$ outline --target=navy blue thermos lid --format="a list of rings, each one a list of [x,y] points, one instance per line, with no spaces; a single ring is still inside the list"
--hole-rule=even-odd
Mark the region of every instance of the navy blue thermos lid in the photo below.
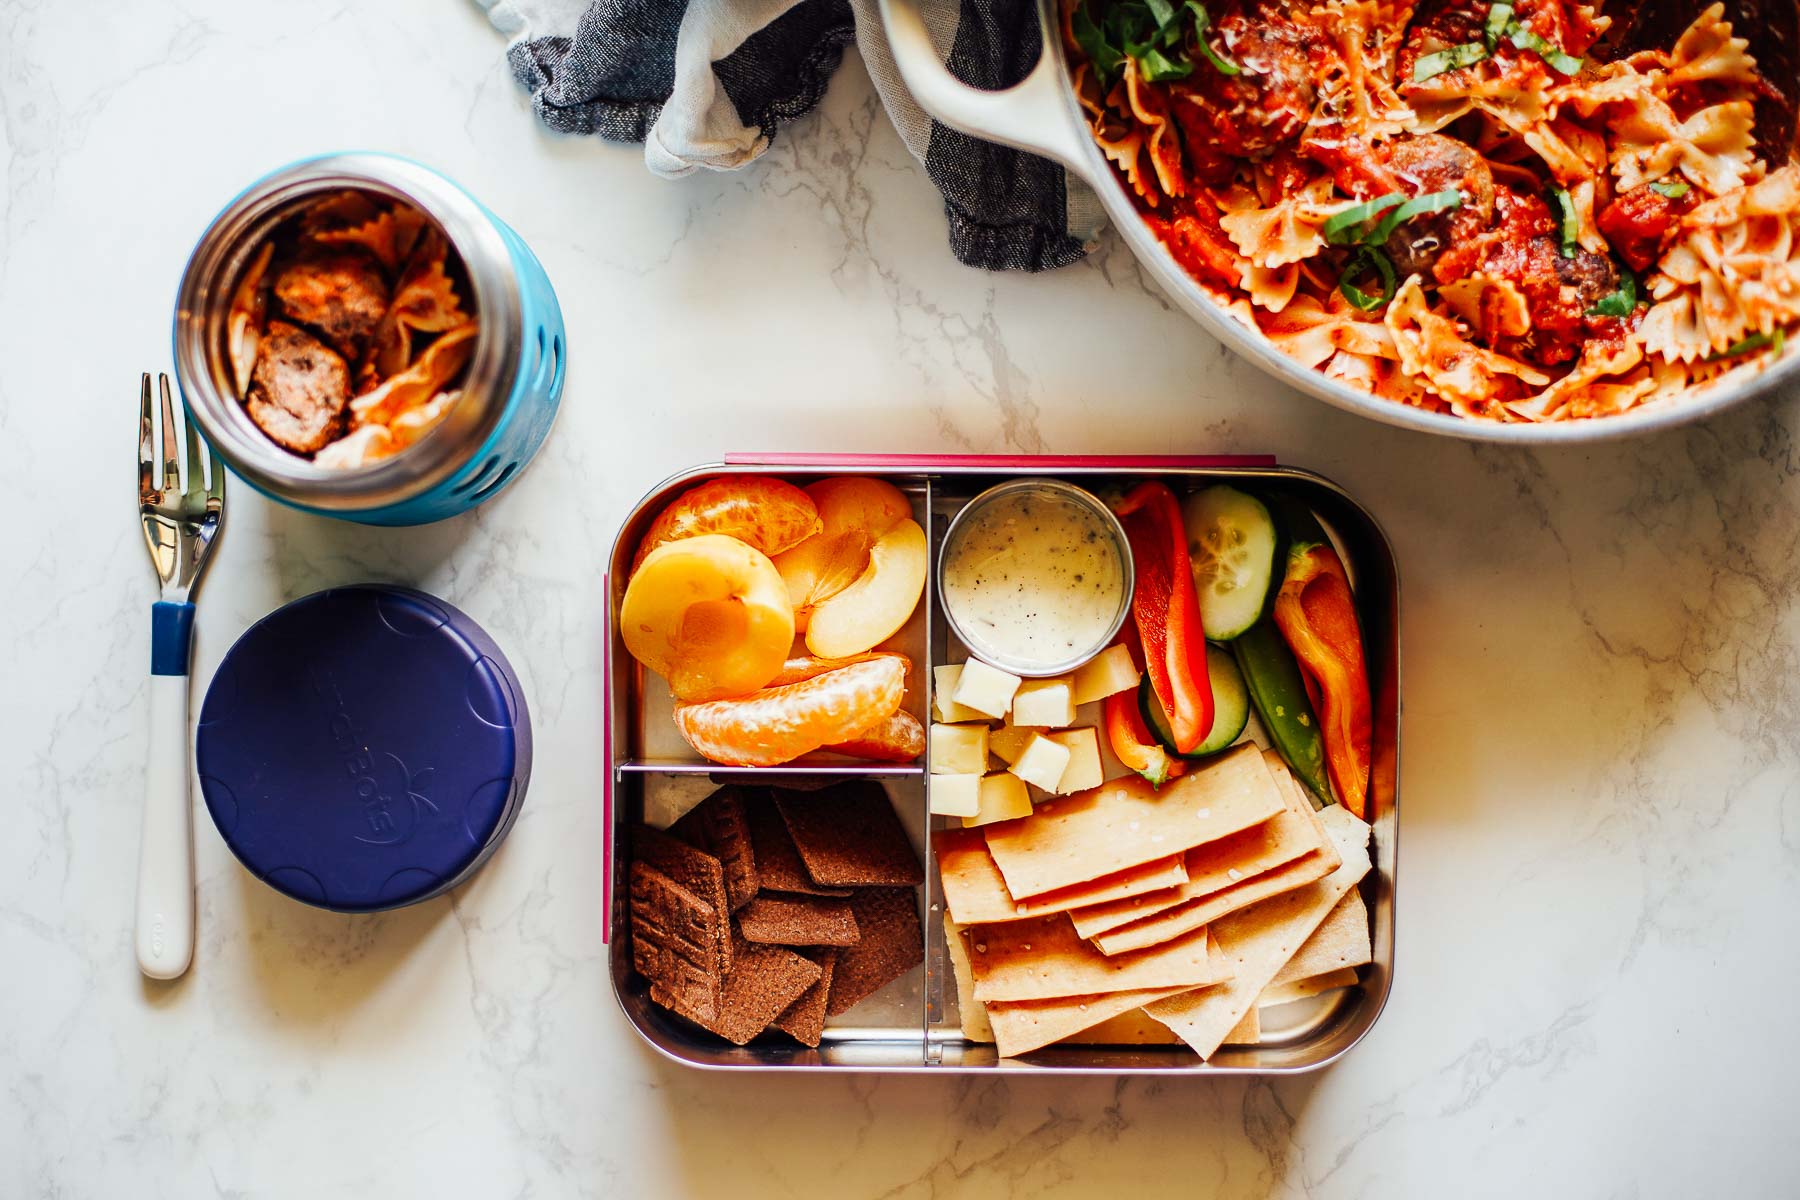
[[[205,802],[220,833],[244,867],[277,890],[309,904],[346,913],[401,907],[433,897],[468,878],[510,830],[526,790],[532,761],[529,719],[517,678],[499,648],[471,618],[444,602],[414,589],[363,584],[319,592],[287,604],[245,631],[224,658],[206,693],[199,724],[195,759]]]

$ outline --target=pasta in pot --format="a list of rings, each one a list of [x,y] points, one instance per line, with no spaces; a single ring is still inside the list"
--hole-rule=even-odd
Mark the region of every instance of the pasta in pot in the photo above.
[[[1667,48],[1624,51],[1611,7],[1628,33],[1642,33],[1631,6],[1554,0],[1063,0],[1062,31],[1093,133],[1151,229],[1179,264],[1232,315],[1296,360],[1349,386],[1401,403],[1475,419],[1533,422],[1601,418],[1680,399],[1727,377],[1768,368],[1800,333],[1800,172],[1789,139],[1767,146],[1769,83],[1721,3],[1708,6]]]

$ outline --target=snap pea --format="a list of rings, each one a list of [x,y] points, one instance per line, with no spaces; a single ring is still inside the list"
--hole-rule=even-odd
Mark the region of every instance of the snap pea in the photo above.
[[[1265,616],[1231,644],[1253,706],[1266,733],[1297,779],[1310,791],[1316,809],[1331,802],[1332,793],[1328,782],[1323,741],[1298,665],[1271,617]]]

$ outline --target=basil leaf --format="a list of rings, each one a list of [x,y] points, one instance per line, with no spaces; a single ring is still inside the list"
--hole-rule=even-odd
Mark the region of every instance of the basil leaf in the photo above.
[[[1378,225],[1362,239],[1366,244],[1383,245],[1402,224],[1418,216],[1459,209],[1465,200],[1459,191],[1453,189],[1417,197],[1407,201],[1392,212]]]
[[[1226,77],[1238,77],[1242,72],[1241,66],[1222,55],[1212,47],[1207,38],[1212,22],[1204,3],[1199,0],[1187,0],[1187,9],[1193,13],[1196,39],[1201,53],[1215,70]]]
[[[1335,245],[1353,244],[1361,241],[1363,228],[1368,222],[1389,209],[1404,203],[1406,199],[1404,193],[1394,192],[1358,205],[1328,219],[1321,230],[1328,243]]]
[[[1161,50],[1150,48],[1136,58],[1143,78],[1149,82],[1163,82],[1187,78],[1193,71],[1193,63],[1184,61],[1173,61],[1164,55]]]
[[[1451,71],[1471,66],[1487,59],[1490,55],[1487,46],[1480,42],[1471,42],[1423,56],[1416,62],[1413,77],[1413,83],[1421,83]]]
[[[1681,199],[1690,193],[1691,187],[1685,182],[1678,180],[1658,180],[1649,185],[1652,191],[1669,199]]]
[[[1627,267],[1621,267],[1621,287],[1614,293],[1603,298],[1586,312],[1588,316],[1614,317],[1623,318],[1629,317],[1638,307],[1638,285],[1636,275]]]
[[[1104,82],[1109,82],[1116,77],[1123,65],[1124,56],[1110,44],[1100,28],[1094,22],[1084,2],[1075,9],[1072,19],[1072,29],[1076,40],[1084,55],[1101,76]]]
[[[1166,29],[1173,22],[1177,11],[1175,5],[1168,0],[1143,0],[1146,5],[1159,33]]]
[[[1549,196],[1551,207],[1558,219],[1560,248],[1563,258],[1575,258],[1579,247],[1580,219],[1573,197],[1567,189],[1559,186],[1551,189]]]
[[[1749,336],[1731,346],[1724,351],[1709,356],[1705,361],[1716,362],[1767,349],[1773,348],[1777,357],[1781,356],[1786,350],[1786,329],[1779,329],[1772,334],[1760,333]]]
[[[1515,8],[1513,3],[1498,0],[1491,8],[1484,29],[1484,40],[1490,54],[1496,49],[1501,38],[1505,36],[1512,24]]]
[[[1584,60],[1569,55],[1537,33],[1514,23],[1509,39],[1516,48],[1537,53],[1553,69],[1563,75],[1573,77],[1581,71]]]
[[[1393,263],[1383,251],[1373,246],[1362,246],[1349,261],[1340,277],[1339,290],[1348,302],[1363,312],[1375,312],[1389,304],[1397,293],[1398,287],[1397,273]],[[1354,282],[1371,268],[1378,272],[1382,281],[1382,293],[1378,296],[1372,296],[1362,291]]]

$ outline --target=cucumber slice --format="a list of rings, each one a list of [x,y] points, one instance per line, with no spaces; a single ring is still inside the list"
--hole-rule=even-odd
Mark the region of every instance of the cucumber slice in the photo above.
[[[1190,496],[1184,505],[1184,523],[1205,634],[1210,641],[1230,641],[1245,632],[1262,616],[1279,578],[1276,572],[1277,526],[1263,502],[1230,486],[1216,485]]]
[[[1208,674],[1214,702],[1214,721],[1209,734],[1194,751],[1184,756],[1175,748],[1171,724],[1146,672],[1140,682],[1138,699],[1141,714],[1149,730],[1168,753],[1190,759],[1204,758],[1230,747],[1241,737],[1248,723],[1250,699],[1243,675],[1233,655],[1222,647],[1209,643],[1207,647]]]

